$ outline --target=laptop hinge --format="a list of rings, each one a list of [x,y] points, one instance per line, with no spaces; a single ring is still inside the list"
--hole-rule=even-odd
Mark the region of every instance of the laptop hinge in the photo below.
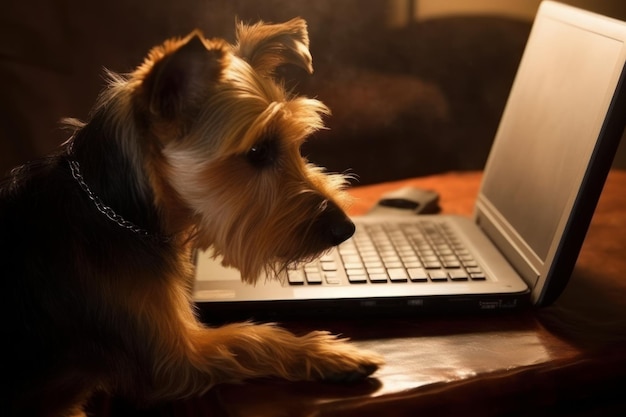
[[[496,211],[482,196],[479,196],[476,207],[475,216],[475,221],[477,225],[494,244],[507,260],[524,280],[531,289],[535,286],[539,278],[539,269],[542,264],[541,260],[537,257],[519,235],[515,231]]]

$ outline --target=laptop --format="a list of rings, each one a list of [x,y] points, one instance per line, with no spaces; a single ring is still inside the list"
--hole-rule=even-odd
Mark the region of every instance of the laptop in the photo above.
[[[210,319],[276,319],[300,316],[374,316],[512,310],[531,305],[544,306],[554,302],[566,285],[574,266],[626,123],[626,23],[551,1],[544,1],[539,8],[488,158],[472,218],[444,214],[405,216],[365,216],[352,218],[356,225],[355,235],[317,260],[300,268],[287,271],[282,280],[260,278],[256,285],[242,284],[238,271],[224,267],[208,252],[197,252],[193,297],[202,316]]]

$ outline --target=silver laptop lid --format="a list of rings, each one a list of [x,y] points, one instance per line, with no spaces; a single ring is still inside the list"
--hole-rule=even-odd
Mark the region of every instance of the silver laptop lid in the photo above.
[[[476,220],[523,277],[532,290],[532,300],[537,304],[548,304],[555,297],[544,291],[549,280],[568,280],[624,127],[626,115],[623,90],[626,55],[626,23],[553,2],[545,1],[540,6],[492,147],[475,211]]]

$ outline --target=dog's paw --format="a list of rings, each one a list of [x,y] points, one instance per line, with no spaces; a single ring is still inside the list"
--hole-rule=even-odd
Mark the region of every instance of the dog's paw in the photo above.
[[[370,351],[360,349],[346,339],[339,338],[326,332],[313,332],[303,337],[313,345],[309,352],[307,367],[310,379],[330,381],[330,382],[347,383],[356,382],[369,376],[378,370],[384,363],[382,356]]]
[[[365,365],[354,371],[347,371],[341,372],[331,373],[323,377],[322,380],[335,383],[352,383],[360,381],[366,378],[378,370],[379,365]]]

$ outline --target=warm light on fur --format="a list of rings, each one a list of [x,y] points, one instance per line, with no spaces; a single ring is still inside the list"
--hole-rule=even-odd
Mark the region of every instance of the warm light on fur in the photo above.
[[[202,394],[216,384],[267,376],[296,380],[352,380],[372,374],[382,362],[380,356],[358,350],[344,340],[320,331],[299,337],[275,326],[246,323],[210,328],[197,321],[190,296],[193,275],[192,250],[210,248],[228,264],[237,267],[246,281],[254,282],[263,271],[280,271],[295,262],[313,258],[352,235],[354,227],[341,209],[347,201],[344,176],[327,174],[301,157],[299,148],[311,133],[323,127],[322,117],[330,112],[320,101],[289,94],[273,76],[278,65],[296,65],[312,73],[306,24],[301,18],[281,24],[238,25],[236,46],[195,32],[184,38],[171,40],[152,50],[137,70],[125,76],[109,73],[110,82],[86,123],[73,122],[74,136],[55,154],[15,169],[0,185],[0,250],[3,254],[3,316],[9,331],[9,367],[3,363],[1,409],[10,415],[49,416],[81,415],[82,406],[96,390],[124,396],[145,404]]]

